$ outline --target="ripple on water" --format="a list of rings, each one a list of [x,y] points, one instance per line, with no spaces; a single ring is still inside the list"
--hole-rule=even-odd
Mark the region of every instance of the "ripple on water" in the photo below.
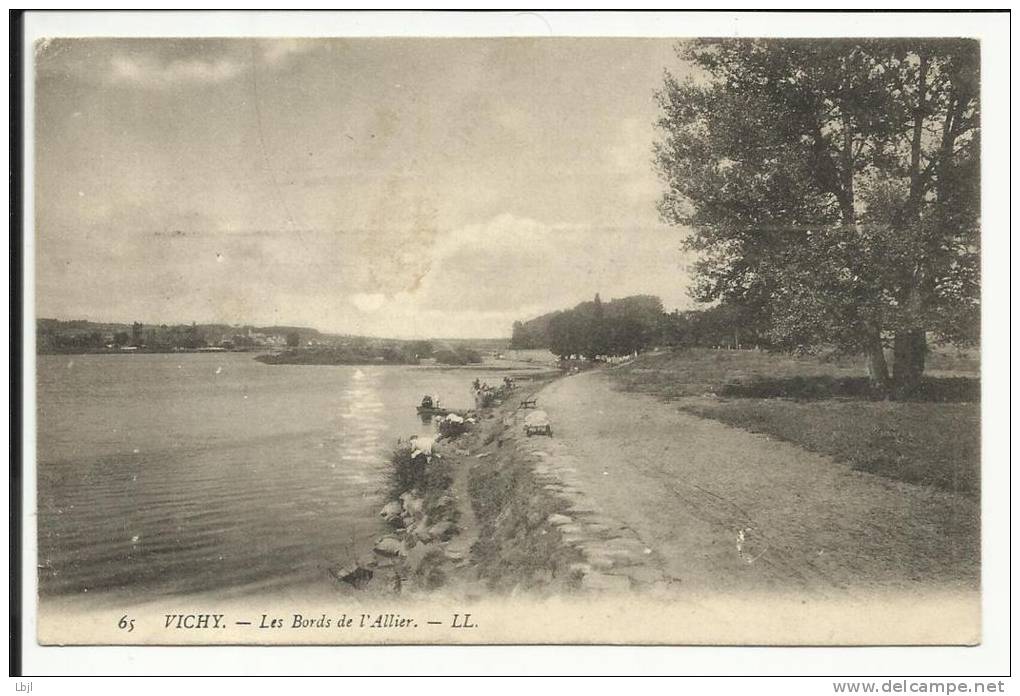
[[[324,568],[351,549],[368,551],[383,526],[377,515],[392,443],[422,428],[412,407],[422,393],[465,394],[473,375],[415,371],[397,367],[373,367],[321,370],[283,366],[266,367],[247,355],[83,356],[68,371],[65,357],[55,363],[41,355],[38,364],[39,482],[39,555],[47,567],[39,572],[42,596],[89,590],[89,597],[130,588],[145,600],[157,594],[237,593],[332,586]]]

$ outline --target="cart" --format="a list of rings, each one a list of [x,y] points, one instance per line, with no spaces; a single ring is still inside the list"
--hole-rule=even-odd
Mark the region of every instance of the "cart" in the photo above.
[[[524,421],[525,434],[529,437],[534,434],[544,434],[551,437],[552,433],[551,425],[547,412],[538,410],[540,411],[534,411],[528,414]]]

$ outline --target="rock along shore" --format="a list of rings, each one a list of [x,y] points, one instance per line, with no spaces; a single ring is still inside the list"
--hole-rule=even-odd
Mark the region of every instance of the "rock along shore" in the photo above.
[[[534,409],[521,407],[522,402],[538,397],[542,388],[561,376],[559,372],[548,372],[519,379],[514,390],[467,414],[464,430],[443,427],[435,439],[422,438],[399,444],[393,455],[394,476],[388,501],[379,512],[392,530],[377,540],[372,556],[331,569],[338,582],[357,588],[372,588],[409,594],[439,591],[468,598],[491,594],[523,593],[541,596],[566,593],[623,591],[667,582],[654,565],[651,552],[630,529],[602,514],[586,497],[573,480],[569,454],[558,450],[555,439],[544,435],[526,436],[523,421]]]

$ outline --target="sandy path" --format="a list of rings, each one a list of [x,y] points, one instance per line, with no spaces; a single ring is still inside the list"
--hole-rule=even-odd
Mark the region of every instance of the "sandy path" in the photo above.
[[[605,372],[590,372],[555,381],[539,394],[539,405],[552,417],[555,439],[531,438],[550,458],[570,457],[571,486],[581,490],[599,513],[619,521],[652,549],[651,562],[687,590],[734,592],[776,591],[835,597],[880,590],[974,590],[979,578],[979,505],[971,499],[853,471],[848,466],[789,444],[687,414],[648,396],[614,391]]]

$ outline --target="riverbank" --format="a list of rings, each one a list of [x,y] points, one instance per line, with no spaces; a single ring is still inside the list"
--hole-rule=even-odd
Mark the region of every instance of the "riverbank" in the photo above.
[[[403,365],[425,370],[454,370],[499,372],[520,371],[543,372],[557,371],[555,363],[509,358],[480,357],[472,360],[461,360],[454,358],[439,359],[435,358],[422,359],[397,353],[375,354],[354,353],[343,350],[331,349],[303,349],[297,350],[256,355],[255,361],[270,365],[343,366]]]
[[[918,481],[902,473],[908,466],[866,473],[857,461],[788,440],[733,427],[722,418],[704,417],[705,403],[730,409],[728,400],[706,394],[663,402],[660,395],[641,394],[641,376],[651,374],[657,389],[699,387],[693,382],[670,383],[658,368],[678,363],[684,356],[645,356],[627,367],[598,369],[574,375],[546,375],[520,384],[511,398],[492,408],[477,411],[470,431],[439,443],[457,506],[473,515],[470,524],[459,525],[460,555],[443,586],[473,596],[496,594],[543,596],[592,592],[709,593],[789,593],[835,601],[881,592],[920,593],[935,591],[969,594],[977,591],[980,573],[980,510],[964,477]],[[771,418],[814,409],[812,435],[824,442],[842,432],[838,421],[819,426],[819,404],[772,398],[761,407]],[[838,405],[866,412],[863,423],[897,409],[960,409],[971,404],[853,402],[843,399]],[[523,400],[532,400],[551,417],[555,437],[525,435]],[[970,465],[949,452],[941,460],[958,468]],[[863,438],[862,447],[883,448],[889,443]],[[923,448],[900,447],[900,451],[919,458]]]
[[[537,598],[650,587],[668,588],[673,581],[654,566],[652,552],[628,526],[598,510],[573,476],[570,454],[553,437],[526,434],[523,423],[529,414],[543,408],[542,394],[564,378],[562,373],[547,372],[521,377],[509,397],[492,406],[469,413],[470,429],[453,437],[439,437],[431,447],[429,483],[413,485],[405,481],[391,490],[390,500],[380,512],[395,524],[396,533],[380,538],[375,554],[387,557],[380,563],[368,562],[376,576],[373,587],[388,587],[402,594],[435,591],[476,599],[494,595],[524,595]],[[422,540],[416,530],[430,528],[440,517],[452,532],[442,540],[428,533]],[[409,465],[399,446],[392,462],[397,475]],[[358,584],[356,566],[348,566],[348,584]]]
[[[392,529],[377,540],[372,556],[334,566],[330,572],[340,584],[373,592],[408,594],[438,591],[468,598],[510,593],[550,595],[576,590],[581,586],[583,554],[568,545],[561,523],[570,507],[535,470],[523,432],[521,402],[535,399],[541,390],[560,376],[549,370],[516,376],[516,388],[495,404],[467,412],[464,431],[451,435],[436,434],[435,439],[419,437],[395,447],[391,463],[391,479],[387,501],[379,512]]]
[[[258,353],[265,349],[255,348],[229,348],[213,346],[190,348],[158,348],[126,346],[122,347],[83,349],[39,349],[36,354],[40,356],[47,355],[77,356],[84,355],[152,355],[175,354],[216,354],[239,353]]]

